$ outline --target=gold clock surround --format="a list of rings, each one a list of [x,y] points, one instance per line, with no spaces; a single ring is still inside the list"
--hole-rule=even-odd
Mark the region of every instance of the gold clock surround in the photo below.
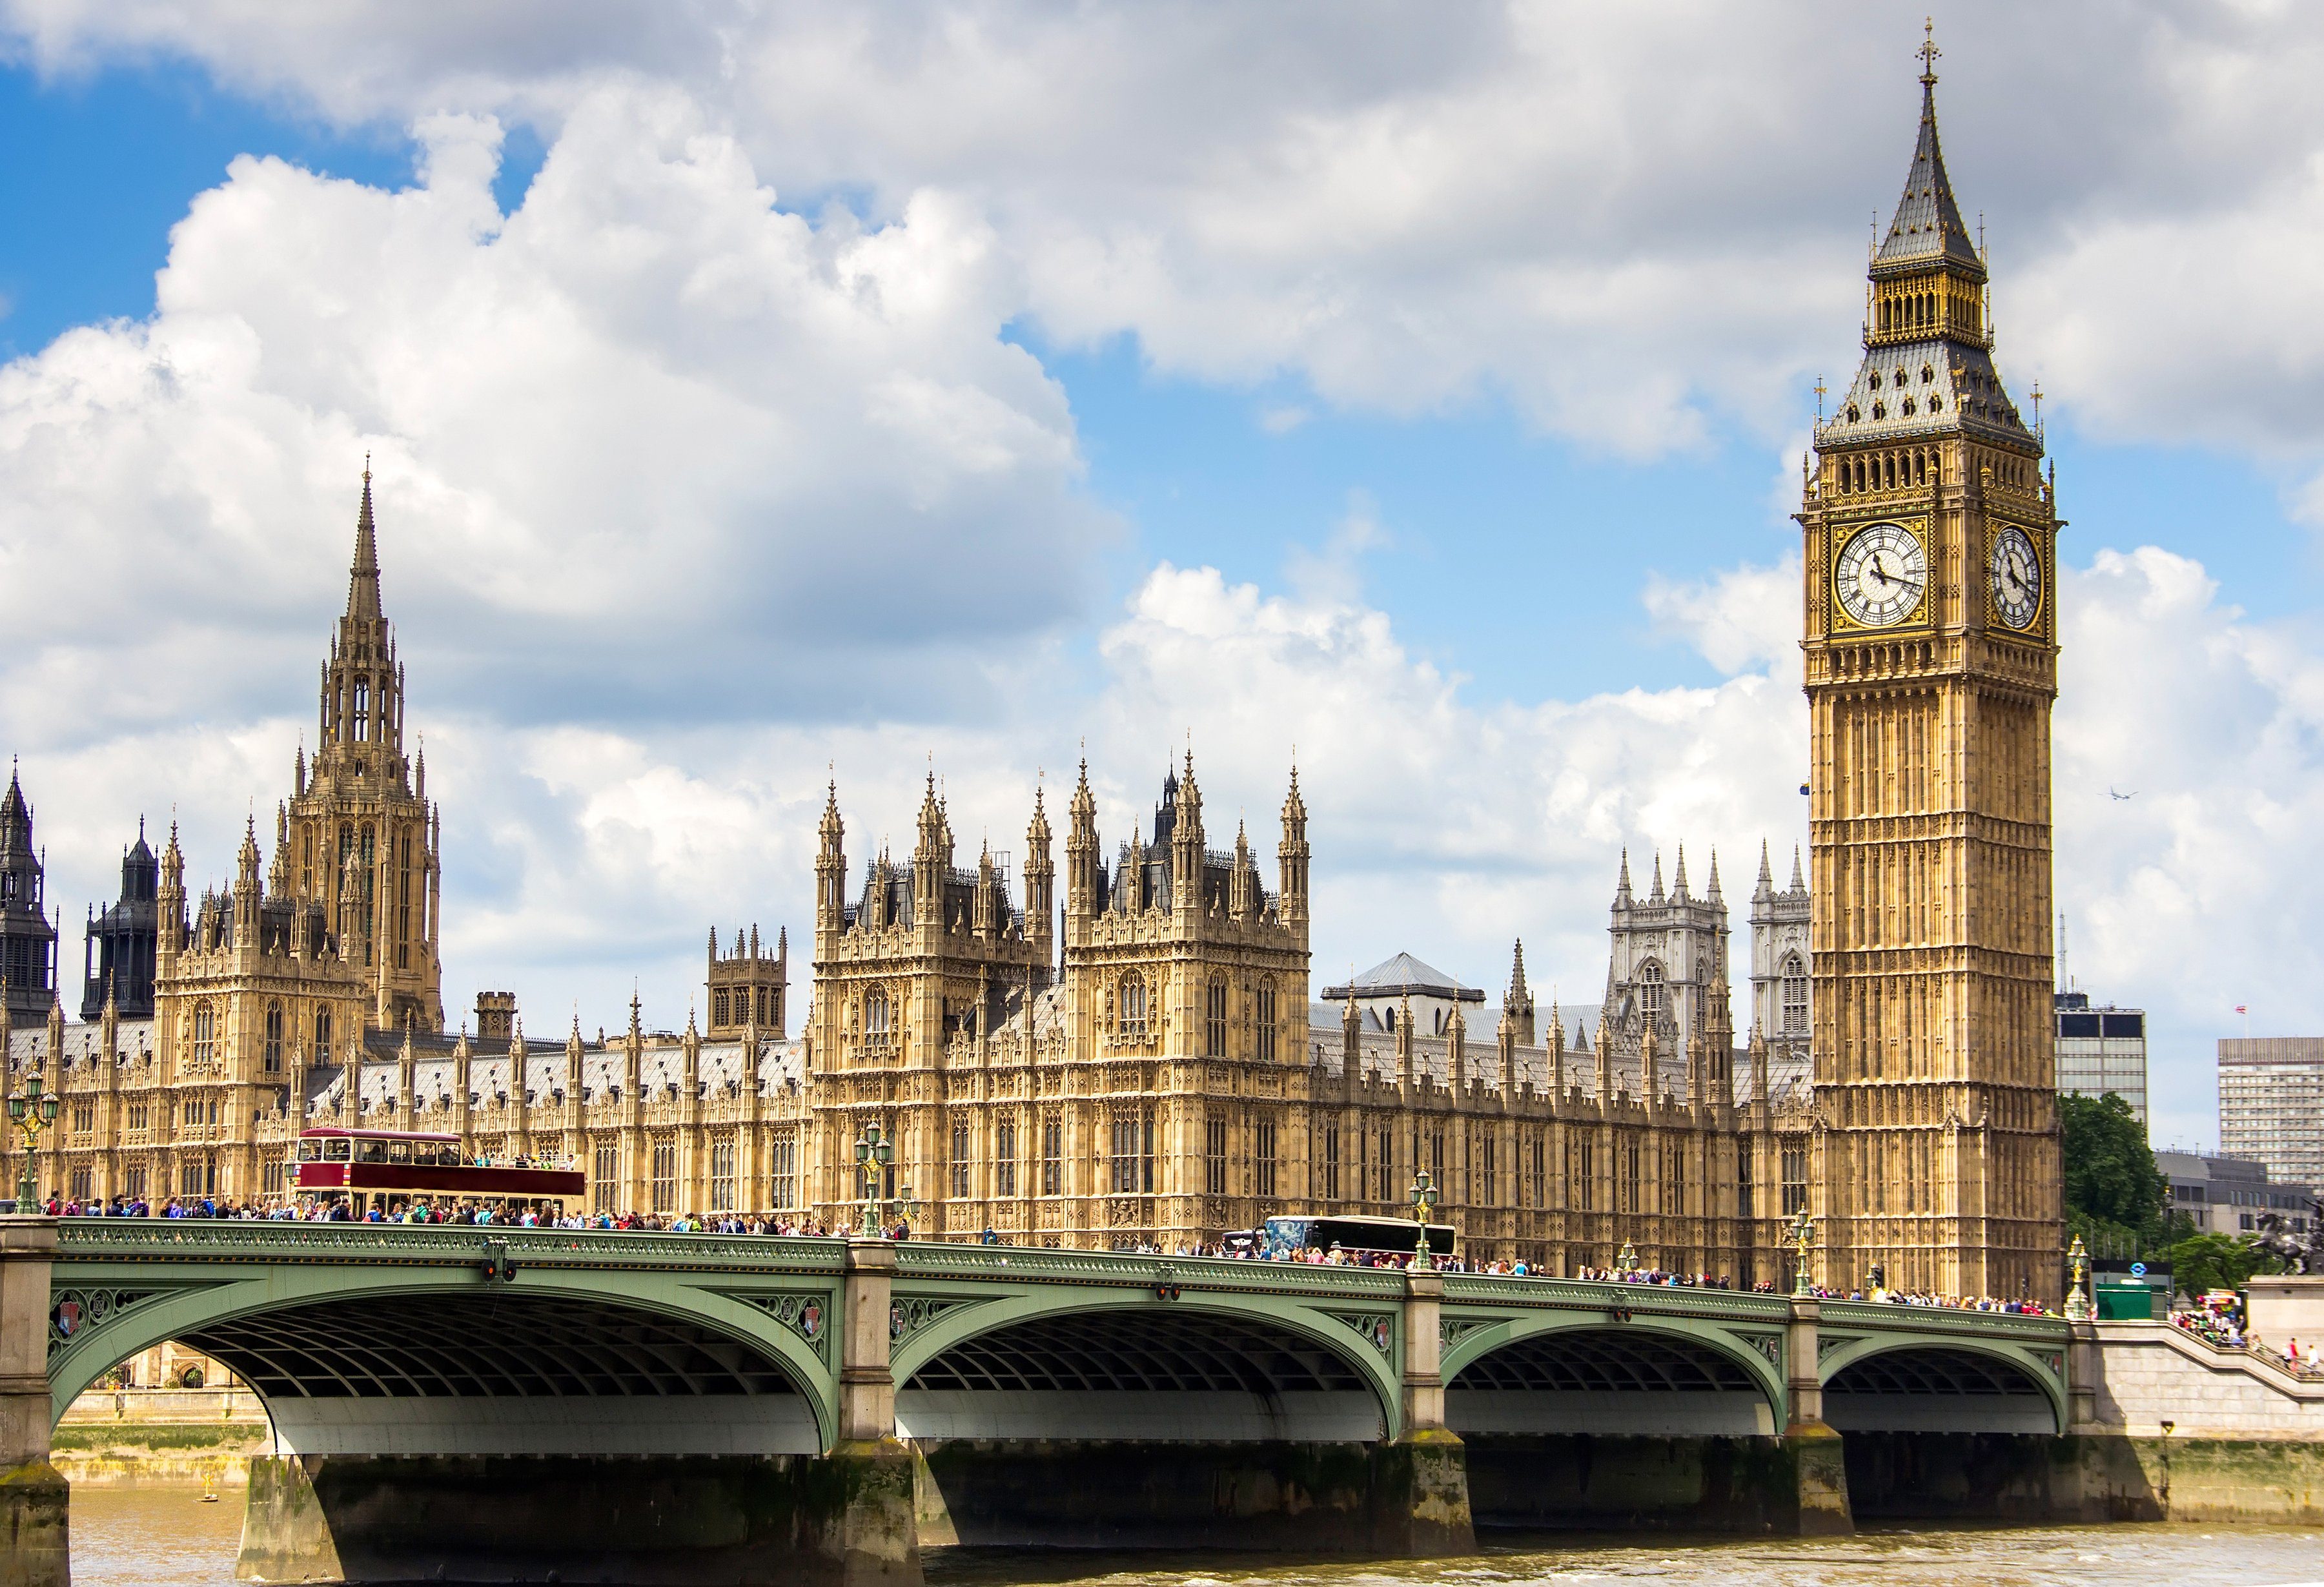
[[[1886,635],[1928,623],[1931,591],[1936,577],[1926,520],[1887,514],[1834,528],[1830,538],[1830,563],[1825,582],[1829,625],[1833,635],[1870,634]],[[1919,594],[1911,607],[1888,622],[1862,620],[1850,611],[1841,581],[1849,551],[1865,536],[1884,528],[1895,529],[1913,539],[1918,548],[1922,571]]]

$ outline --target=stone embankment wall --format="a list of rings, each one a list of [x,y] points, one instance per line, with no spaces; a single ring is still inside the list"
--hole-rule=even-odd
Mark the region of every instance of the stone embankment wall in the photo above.
[[[269,1423],[261,1401],[247,1389],[97,1389],[82,1395],[67,1411],[52,1438],[51,1462],[73,1484],[107,1487],[176,1483],[240,1489],[247,1484],[251,1458],[269,1452]]]
[[[2163,1422],[2172,1422],[2172,1437],[2240,1440],[2286,1439],[2324,1441],[2324,1379],[2302,1379],[2266,1357],[2217,1349],[2169,1323],[2128,1322],[2098,1324],[2098,1368],[2091,1421],[2135,1437],[2163,1437]]]

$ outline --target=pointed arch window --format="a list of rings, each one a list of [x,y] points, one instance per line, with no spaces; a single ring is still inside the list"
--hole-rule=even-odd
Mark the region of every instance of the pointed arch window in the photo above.
[[[1205,1053],[1207,1056],[1222,1057],[1227,1055],[1228,989],[1225,977],[1213,974],[1207,983],[1205,1008]]]
[[[865,1009],[865,1029],[868,1041],[883,1046],[890,1040],[892,1025],[892,1004],[885,987],[874,987],[867,996]]]
[[[1119,984],[1119,1029],[1125,1037],[1143,1037],[1148,1030],[1148,997],[1146,985],[1141,976],[1134,972],[1122,976]]]
[[[198,1070],[206,1070],[213,1063],[216,1054],[216,1030],[215,1010],[211,1003],[205,1001],[196,1004],[192,1018],[191,1066]]]
[[[1658,1020],[1665,1005],[1665,971],[1658,962],[1649,959],[1640,969],[1638,974],[1638,992],[1641,1010],[1649,1021]]]
[[[369,735],[370,706],[370,687],[367,680],[356,679],[353,691],[353,736],[357,742],[366,741]]]
[[[327,1006],[317,1009],[314,1022],[314,1050],[317,1062],[327,1062],[331,1050],[333,1026],[331,1010]]]
[[[284,1012],[280,1002],[271,1002],[265,1015],[263,1066],[264,1072],[270,1075],[281,1075],[283,1066]]]
[[[1801,955],[1794,952],[1785,955],[1779,969],[1782,1030],[1785,1036],[1805,1036],[1809,1028],[1809,980]]]
[[[1255,993],[1256,1056],[1261,1062],[1273,1061],[1277,1056],[1277,1005],[1276,986],[1271,979],[1260,981]]]

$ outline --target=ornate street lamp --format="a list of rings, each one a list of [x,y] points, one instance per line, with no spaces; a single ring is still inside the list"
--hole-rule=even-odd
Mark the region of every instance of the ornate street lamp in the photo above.
[[[894,1146],[877,1119],[868,1121],[854,1145],[855,1159],[862,1193],[863,1235],[868,1238],[878,1234],[876,1200],[880,1186],[894,1158]]]
[[[1626,1278],[1635,1273],[1637,1268],[1637,1256],[1632,1242],[1626,1239],[1618,1255],[1617,1259],[1618,1276]]]
[[[2089,1256],[2082,1239],[2079,1234],[2074,1237],[2068,1254],[2070,1264],[2070,1285],[2064,1310],[2069,1321],[2088,1321],[2091,1314],[2091,1303],[2086,1287],[2089,1269]]]
[[[25,1156],[16,1196],[15,1211],[24,1213],[38,1212],[37,1157],[39,1134],[54,1125],[60,1114],[60,1098],[53,1093],[44,1093],[42,1077],[37,1070],[26,1076],[20,1090],[6,1098],[7,1116],[20,1130]]]
[[[1430,1217],[1441,1198],[1429,1170],[1422,1167],[1417,1173],[1409,1193],[1419,1227],[1419,1238],[1415,1259],[1434,1268],[1428,1241]]]
[[[897,1196],[889,1204],[890,1215],[903,1222],[908,1227],[917,1228],[921,1222],[924,1211],[921,1204],[915,1198],[912,1187],[908,1183],[899,1186]]]
[[[1795,1250],[1795,1275],[1794,1295],[1804,1296],[1812,1293],[1809,1273],[1809,1250],[1813,1231],[1812,1220],[1803,1207],[1794,1215],[1786,1232]]]

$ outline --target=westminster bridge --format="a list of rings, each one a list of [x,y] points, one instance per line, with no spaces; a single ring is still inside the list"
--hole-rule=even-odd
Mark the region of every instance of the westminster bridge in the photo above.
[[[1799,1532],[1849,1526],[1846,1441],[1915,1434],[2058,1436],[2076,1422],[2077,1334],[2064,1320],[1690,1288],[947,1243],[405,1225],[0,1218],[0,1428],[9,1546],[0,1582],[61,1582],[67,1495],[46,1460],[52,1426],[78,1395],[136,1352],[171,1339],[220,1360],[265,1401],[272,1451],[253,1462],[241,1573],[260,1580],[726,1580],[918,1581],[920,1545],[954,1543],[1210,1544],[1395,1555],[1469,1551],[1474,1515],[1489,1520],[1653,1520]]]

